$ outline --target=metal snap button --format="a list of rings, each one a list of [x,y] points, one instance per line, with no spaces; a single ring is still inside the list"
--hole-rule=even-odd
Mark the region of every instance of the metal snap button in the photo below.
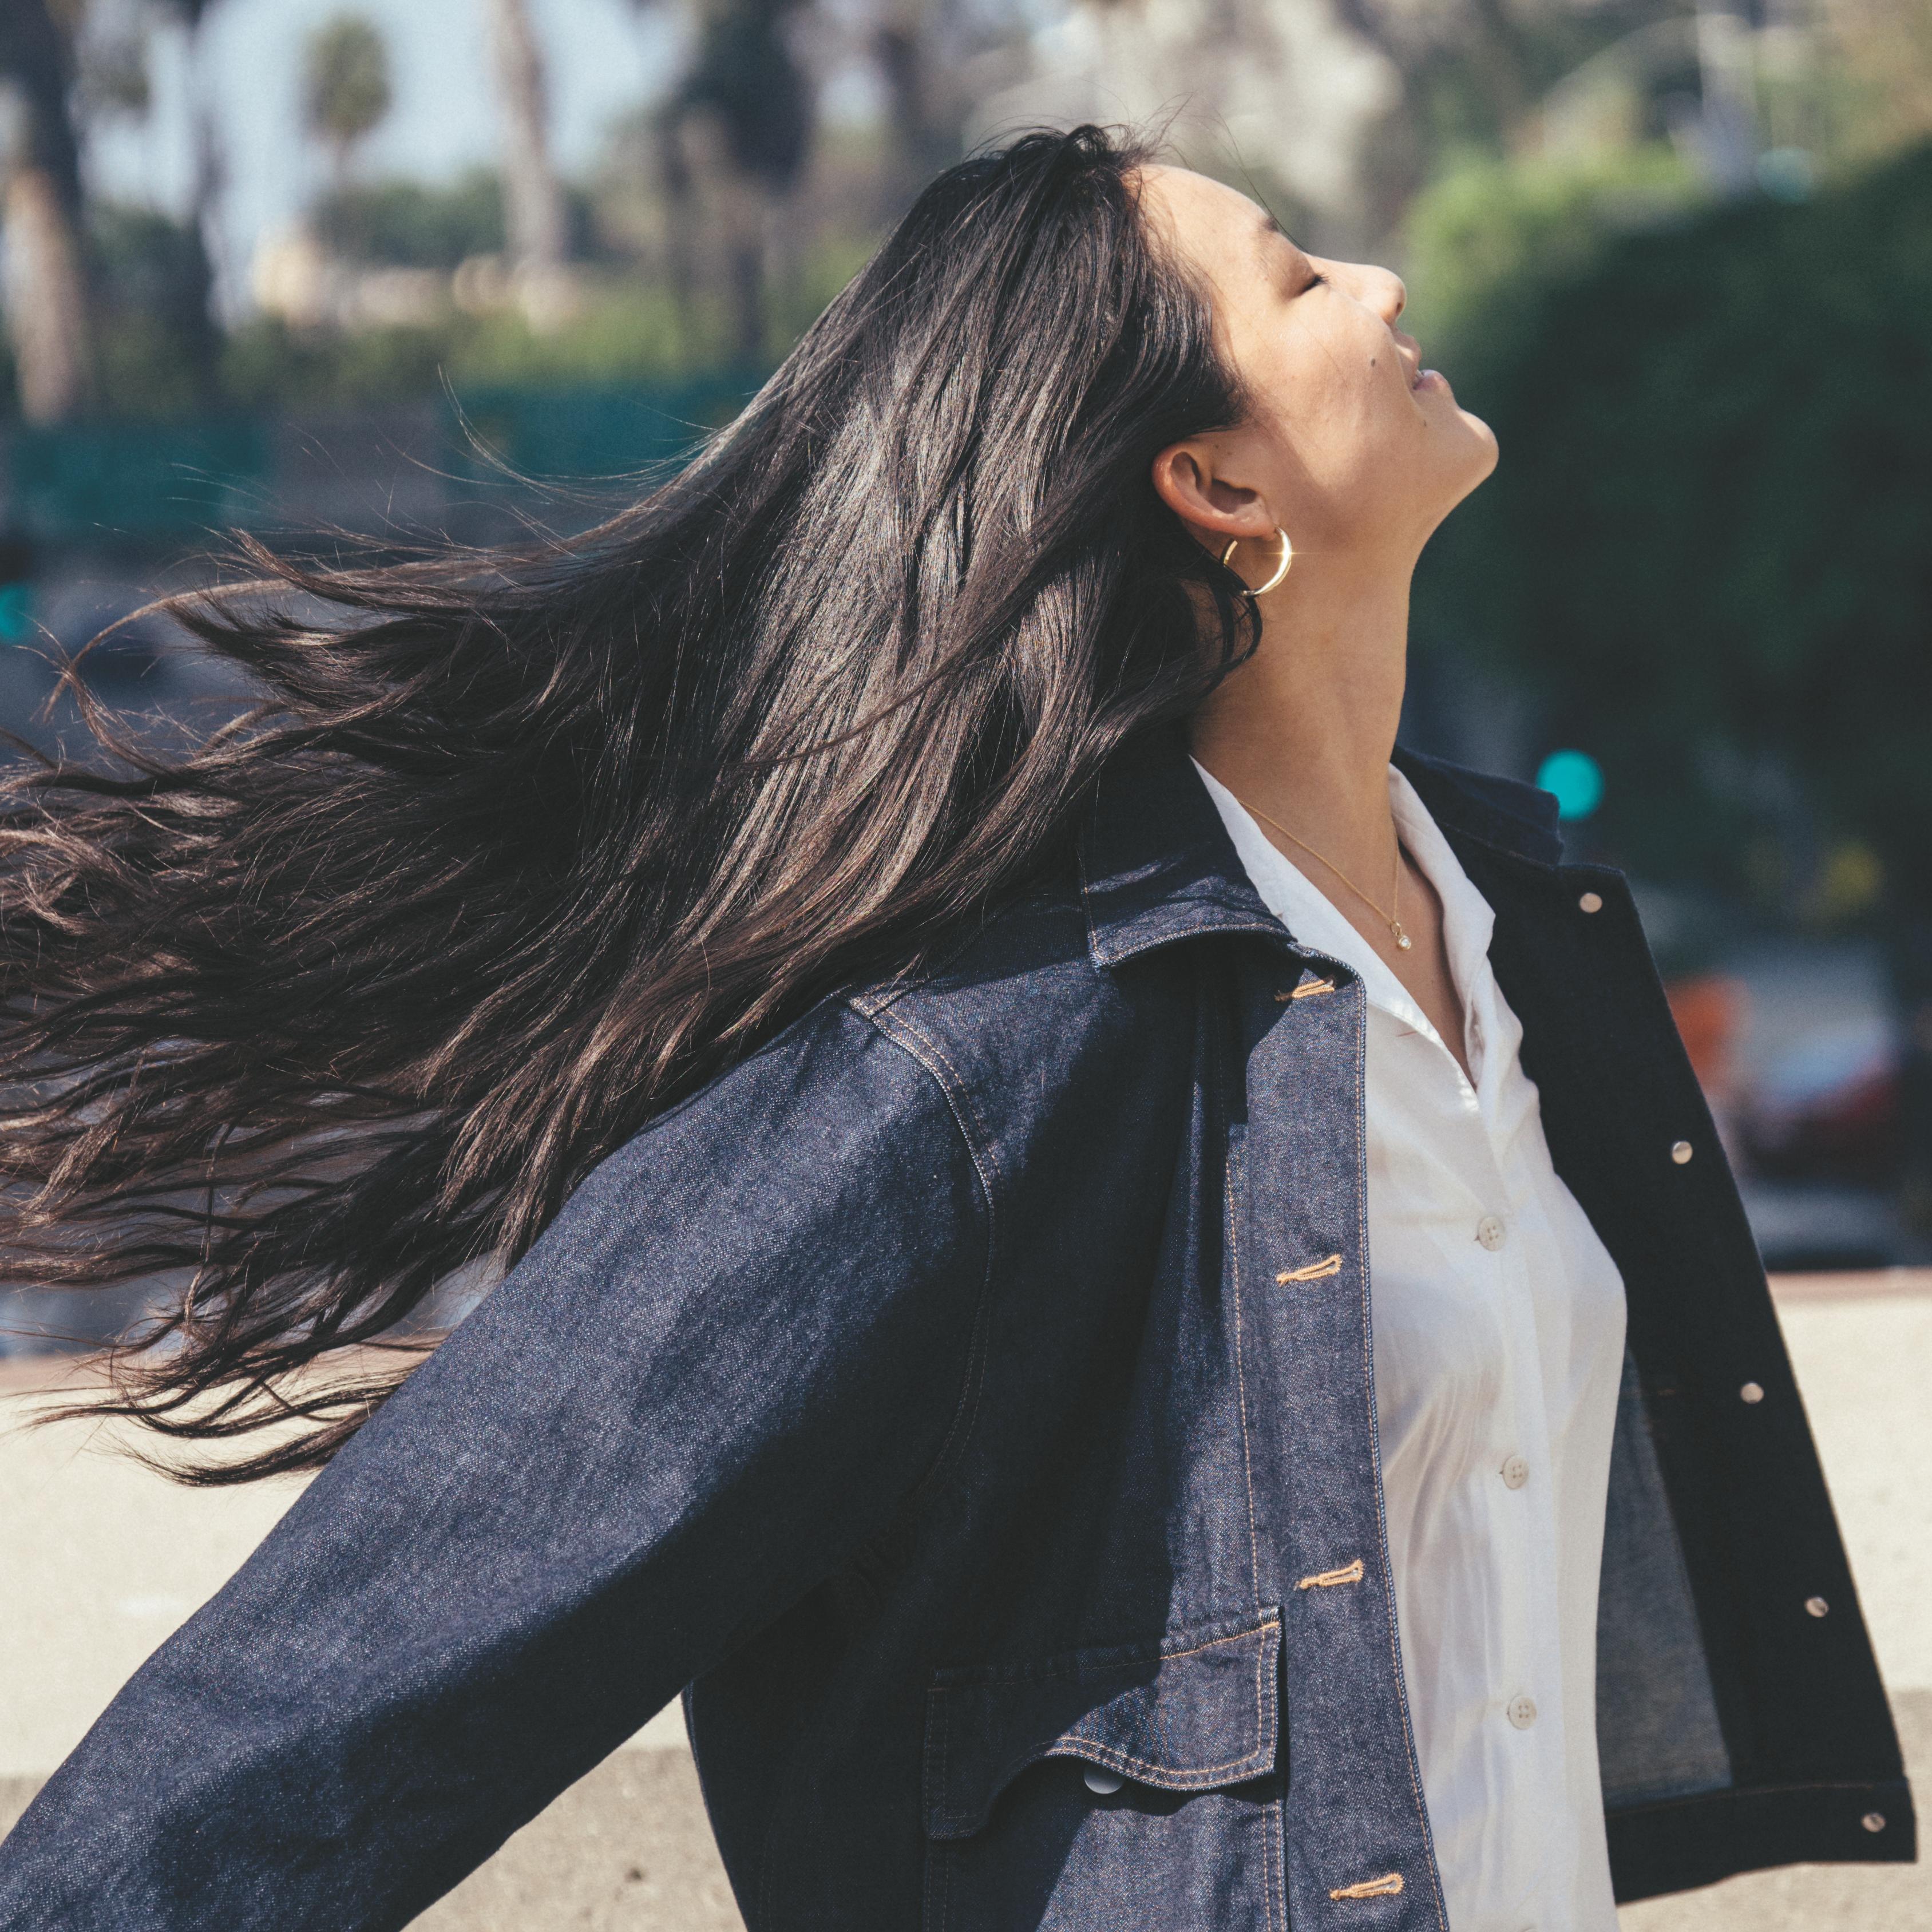
[[[1829,1606],[1828,1601],[1821,1596],[1814,1596],[1805,1599],[1804,1607],[1808,1613],[1815,1618],[1822,1618],[1828,1614]]]
[[[1507,1238],[1504,1224],[1499,1218],[1490,1214],[1479,1220],[1476,1230],[1476,1239],[1486,1250],[1494,1252],[1504,1246]]]
[[[1100,1766],[1090,1764],[1084,1767],[1083,1773],[1084,1780],[1089,1790],[1098,1796],[1111,1796],[1121,1790],[1126,1780],[1121,1775]]]
[[[1687,1164],[1692,1160],[1694,1150],[1691,1144],[1687,1140],[1678,1140],[1672,1144],[1670,1150],[1670,1156],[1673,1162],[1680,1166]]]
[[[1534,1700],[1526,1695],[1520,1695],[1510,1700],[1505,1712],[1511,1724],[1518,1730],[1527,1730],[1535,1723],[1538,1714],[1538,1708]]]
[[[1500,1473],[1505,1486],[1513,1490],[1520,1490],[1527,1483],[1530,1468],[1526,1459],[1514,1454],[1502,1464]]]
[[[1765,1392],[1761,1385],[1754,1382],[1746,1382],[1739,1390],[1740,1399],[1747,1404],[1754,1405],[1761,1402],[1764,1398]]]
[[[1861,1820],[1863,1828],[1868,1832],[1876,1834],[1886,1829],[1887,1821],[1883,1814],[1875,1812],[1864,1814]]]
[[[1601,910],[1604,902],[1600,896],[1594,891],[1582,893],[1578,902],[1580,908],[1586,914],[1593,914]]]

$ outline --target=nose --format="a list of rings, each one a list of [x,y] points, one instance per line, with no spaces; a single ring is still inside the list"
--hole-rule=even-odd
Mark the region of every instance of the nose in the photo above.
[[[1370,264],[1340,265],[1345,286],[1391,327],[1407,308],[1408,292],[1402,278],[1392,271]]]

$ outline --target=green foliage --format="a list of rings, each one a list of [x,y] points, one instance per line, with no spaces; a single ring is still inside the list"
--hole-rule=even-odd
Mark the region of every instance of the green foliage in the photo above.
[[[222,354],[223,388],[232,400],[244,407],[269,411],[348,409],[406,401],[436,394],[450,358],[449,332],[430,328],[394,326],[352,332],[310,334],[292,330],[280,317],[267,315],[251,319],[230,334]]]
[[[386,47],[378,28],[363,16],[346,13],[335,16],[310,35],[305,50],[304,106],[305,122],[311,132],[343,154],[376,126],[388,112],[392,100]]]
[[[310,217],[317,239],[334,256],[354,262],[452,269],[467,257],[505,248],[502,188],[494,170],[472,169],[448,187],[434,187],[407,179],[342,187],[320,200]]]
[[[191,223],[177,222],[150,208],[102,202],[90,210],[88,240],[95,295],[100,398],[104,415],[133,418],[178,418],[212,400],[218,341],[208,312],[209,268],[198,232]]]
[[[98,323],[96,343],[99,389],[104,415],[124,419],[176,419],[190,415],[205,399],[195,364],[184,353],[179,334],[163,316],[136,310],[104,315]]]
[[[703,373],[717,364],[710,346],[722,339],[722,318],[701,304],[687,324],[668,292],[658,284],[628,278],[592,284],[578,315],[556,328],[536,331],[514,307],[476,316],[454,311],[438,324],[338,332],[299,332],[276,316],[257,316],[230,335],[222,362],[223,386],[232,400],[245,407],[290,410],[358,407],[435,397],[449,385],[460,393],[470,384],[543,390],[632,383],[649,386]]]
[[[1495,426],[1504,452],[1499,470],[1432,546],[1418,587],[1418,633],[1490,650],[1536,681],[1556,736],[1598,756],[1609,777],[1602,836],[1618,856],[1652,873],[1764,890],[1764,843],[1810,820],[1867,842],[1882,858],[1900,898],[1932,905],[1932,147],[1796,206],[1755,200],[1712,208],[1672,229],[1604,241],[1568,274],[1519,276],[1459,297],[1457,339],[1498,346],[1474,359],[1461,399]]]
[[[506,309],[469,320],[452,340],[451,374],[459,388],[469,382],[560,387],[631,381],[646,383],[680,377],[710,362],[704,346],[720,338],[717,328],[694,330],[696,341],[687,343],[675,304],[667,290],[655,283],[628,279],[592,286],[578,314],[566,324],[545,332],[533,330],[515,309]]]
[[[1694,170],[1670,146],[1660,144],[1574,158],[1526,158],[1509,162],[1467,150],[1412,202],[1405,226],[1405,254],[1412,298],[1408,324],[1430,346],[1432,358],[1453,359],[1459,380],[1476,364],[1504,364],[1525,350],[1521,319],[1533,314],[1535,290],[1585,273],[1622,234],[1674,224],[1695,206],[1704,192]]]

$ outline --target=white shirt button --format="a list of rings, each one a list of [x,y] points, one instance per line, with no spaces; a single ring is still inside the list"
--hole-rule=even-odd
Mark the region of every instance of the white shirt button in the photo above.
[[[1513,1490],[1520,1490],[1528,1481],[1529,1468],[1526,1460],[1520,1456],[1513,1455],[1502,1463],[1500,1473],[1505,1486]]]
[[[1089,1764],[1084,1769],[1084,1780],[1089,1790],[1099,1796],[1110,1796],[1121,1790],[1126,1780],[1120,1775],[1098,1766]]]
[[[1510,1700],[1507,1707],[1507,1714],[1511,1724],[1518,1730],[1527,1730],[1535,1723],[1538,1714],[1538,1708],[1534,1700],[1526,1695],[1519,1695]]]
[[[1506,1232],[1504,1222],[1498,1217],[1490,1214],[1482,1218],[1476,1227],[1476,1239],[1486,1250],[1493,1252],[1503,1247],[1506,1239]]]

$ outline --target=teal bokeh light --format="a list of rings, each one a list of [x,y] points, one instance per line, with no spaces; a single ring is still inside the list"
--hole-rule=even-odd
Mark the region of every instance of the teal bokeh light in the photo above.
[[[1586,753],[1575,749],[1560,749],[1549,754],[1538,767],[1534,782],[1538,787],[1554,794],[1558,802],[1559,818],[1567,821],[1587,819],[1596,811],[1602,800],[1604,784],[1602,770],[1596,761]]]

